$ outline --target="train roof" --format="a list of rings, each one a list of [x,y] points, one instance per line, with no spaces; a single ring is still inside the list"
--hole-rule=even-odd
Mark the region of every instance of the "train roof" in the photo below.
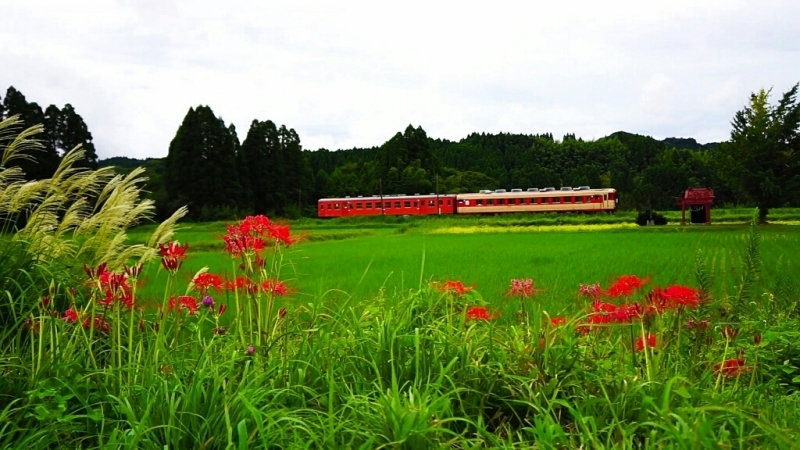
[[[479,193],[458,194],[458,199],[472,199],[495,198],[527,198],[544,197],[563,196],[586,195],[595,195],[616,192],[613,188],[603,188],[599,189],[562,190],[528,192],[530,191],[512,192],[505,192],[499,193],[495,192]]]
[[[320,201],[376,201],[399,200],[424,199],[447,198],[454,198],[457,196],[453,194],[430,194],[420,195],[417,194],[413,195],[394,195],[374,196],[360,196],[354,197],[332,198],[324,198],[318,200]]]

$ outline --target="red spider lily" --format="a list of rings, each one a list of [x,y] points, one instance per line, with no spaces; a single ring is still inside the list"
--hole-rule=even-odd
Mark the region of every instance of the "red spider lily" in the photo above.
[[[691,329],[696,329],[694,328],[702,329],[706,329],[708,326],[708,321],[706,320],[696,321],[693,319],[689,319],[687,322],[687,327]]]
[[[726,339],[733,340],[737,337],[739,333],[739,329],[733,328],[732,326],[728,325],[721,329],[721,333]]]
[[[725,377],[737,377],[746,372],[752,369],[752,368],[745,366],[745,362],[744,358],[739,358],[735,359],[730,359],[723,362],[714,366],[714,372],[718,373],[722,373]]]
[[[217,315],[220,316],[224,314],[227,309],[227,305],[223,304],[219,304],[217,312]]]
[[[612,320],[618,323],[629,323],[636,319],[641,319],[644,314],[644,309],[638,303],[629,304],[621,305],[615,312],[611,313]]]
[[[94,328],[99,330],[105,333],[108,333],[110,329],[110,324],[106,319],[104,315],[96,315],[93,320],[88,317],[83,320],[82,325],[84,329]]]
[[[284,296],[288,294],[289,290],[283,282],[279,280],[267,280],[262,283],[261,288],[263,292],[268,292],[275,296]]]
[[[142,271],[143,267],[143,263],[140,263],[140,264],[132,266],[128,266],[124,264],[123,265],[124,270],[127,275],[132,278],[138,278],[140,275]]]
[[[628,297],[634,293],[638,289],[642,286],[647,283],[647,280],[641,280],[635,275],[624,275],[617,278],[617,279],[609,288],[606,293],[607,296],[611,298],[616,298],[624,296]]]
[[[192,281],[194,288],[198,289],[201,296],[205,296],[208,289],[211,288],[218,292],[222,291],[224,288],[222,277],[218,275],[207,273],[203,273],[196,276]]]
[[[696,308],[699,304],[699,299],[698,292],[691,288],[684,286],[674,285],[666,288],[660,295],[673,307],[681,307]]]
[[[230,291],[237,290],[245,290],[249,287],[255,284],[251,279],[244,276],[239,276],[234,279],[225,281],[225,289]]]
[[[601,313],[605,312],[605,313],[617,311],[618,306],[610,303],[599,301],[595,301],[592,305],[593,312],[597,313]]]
[[[196,298],[189,296],[183,295],[185,296],[179,296],[176,301],[175,297],[171,297],[169,301],[169,309],[176,309],[181,312],[184,308],[188,311],[190,315],[194,316],[199,309],[199,305]]]
[[[27,330],[31,330],[36,333],[40,332],[43,325],[43,320],[39,319],[38,320],[31,318],[29,318],[24,321],[24,326]]]
[[[639,338],[635,343],[636,351],[638,352],[642,351],[646,348],[655,348],[657,344],[656,336],[652,334],[648,333],[647,335]]]
[[[493,318],[485,307],[474,306],[467,309],[466,315],[467,320],[478,320],[489,321]]]
[[[280,308],[279,312],[278,313],[279,318],[285,318],[288,313],[287,309],[285,308]]]
[[[653,312],[660,315],[662,314],[671,307],[667,299],[663,295],[664,291],[660,287],[656,286],[649,293],[645,295],[646,304],[646,308],[648,312]]]
[[[757,346],[759,346],[762,342],[762,338],[763,338],[761,333],[756,333],[753,337],[754,344]]]
[[[107,271],[107,263],[101,263],[96,269],[92,269],[92,268],[85,264],[84,265],[84,269],[88,276],[92,280],[97,280],[101,275]]]
[[[290,226],[275,224],[268,226],[268,231],[269,237],[273,238],[277,242],[283,244],[287,249],[293,244],[298,241],[298,238],[293,238],[290,233]]]
[[[183,259],[185,259],[189,245],[187,244],[182,246],[176,241],[165,244],[159,244],[159,248],[162,258],[162,264],[165,269],[173,273],[179,269]]]
[[[589,324],[629,323],[636,319],[641,319],[644,314],[644,309],[637,303],[629,304],[625,304],[618,306],[610,303],[599,301],[595,301],[592,305],[589,317]]]
[[[48,296],[44,296],[40,299],[40,303],[39,304],[42,309],[44,309],[48,308],[51,302],[51,298],[48,294]]]
[[[226,251],[232,256],[237,257],[244,253],[253,252],[259,253],[264,247],[264,241],[260,238],[251,235],[249,229],[243,230],[241,226],[233,225],[228,227],[228,233],[223,237]]]
[[[261,254],[256,253],[256,255],[255,262],[257,266],[261,268],[265,268],[266,264],[266,260],[259,255]]]
[[[265,215],[257,215],[255,216],[249,216],[242,220],[239,226],[239,229],[242,234],[253,234],[264,235],[270,226],[270,221]]]
[[[566,318],[560,317],[555,317],[551,319],[551,326],[553,327],[557,327],[562,326],[567,324],[567,322]]]
[[[453,294],[459,297],[467,293],[474,288],[468,286],[464,286],[461,281],[454,281],[450,280],[442,284],[438,283],[434,283],[434,287],[441,292],[447,294]]]
[[[70,308],[64,312],[64,315],[61,320],[68,323],[77,323],[79,320],[79,316],[77,311],[73,308]]]
[[[113,294],[109,291],[106,295],[106,296],[101,299],[98,299],[97,302],[102,307],[107,309],[112,307],[116,299]]]
[[[96,302],[105,308],[112,308],[115,302],[123,304],[127,309],[131,310],[134,305],[134,300],[132,287],[129,283],[128,275],[124,272],[116,273],[105,270],[98,276],[96,280],[100,285],[100,289],[104,297]]]
[[[597,283],[588,285],[580,284],[580,288],[579,292],[581,296],[590,297],[595,299],[601,296],[602,292],[599,283]]]
[[[525,298],[529,298],[533,296],[538,290],[534,288],[534,281],[529,278],[524,280],[516,279],[512,279],[509,291],[508,291],[507,295],[514,296],[520,296]]]

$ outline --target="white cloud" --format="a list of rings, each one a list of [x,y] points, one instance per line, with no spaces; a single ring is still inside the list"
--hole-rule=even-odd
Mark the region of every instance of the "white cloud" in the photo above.
[[[478,6],[446,2],[360,3],[294,2],[289,6],[260,2],[183,2],[128,0],[59,2],[27,1],[4,6],[0,28],[0,89],[12,84],[39,104],[73,104],[88,123],[100,155],[163,156],[188,107],[207,103],[228,122],[234,122],[242,140],[252,119],[268,119],[297,129],[306,148],[344,148],[379,145],[410,123],[423,126],[430,136],[457,140],[472,132],[574,133],[587,139],[622,130],[656,136],[693,136],[704,141],[726,139],[730,119],[752,90],[773,86],[780,92],[799,80],[794,62],[800,59],[800,35],[792,19],[800,15],[800,3],[789,1],[633,1],[540,3],[498,2]]]

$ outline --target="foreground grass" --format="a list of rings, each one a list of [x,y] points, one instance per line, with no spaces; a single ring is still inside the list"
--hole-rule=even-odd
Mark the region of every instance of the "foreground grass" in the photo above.
[[[348,239],[310,239],[287,250],[268,246],[263,270],[250,258],[236,260],[213,250],[212,242],[224,232],[215,224],[185,229],[178,239],[190,243],[190,255],[179,272],[170,275],[155,265],[145,269],[147,284],[135,293],[139,307],[129,311],[120,305],[108,312],[98,308],[99,287],[56,286],[51,303],[39,305],[3,344],[0,365],[0,446],[14,448],[625,448],[794,448],[800,435],[800,367],[798,286],[787,249],[798,248],[799,228],[788,226],[586,231],[573,232],[438,234],[380,226]],[[579,283],[603,283],[622,273],[651,278],[646,287],[617,302],[651,303],[647,294],[654,285],[683,284],[695,286],[702,300],[699,308],[678,308],[624,322],[589,326],[591,298],[577,296]],[[260,281],[280,278],[299,290],[289,297],[278,297],[260,290],[210,291],[216,303],[191,314],[168,307],[168,296],[199,295],[189,282],[202,265],[230,278],[241,274]],[[510,279],[533,277],[539,290],[530,298],[507,295]],[[101,316],[100,327],[61,319],[67,304],[89,317]],[[440,292],[428,282],[458,279],[476,288],[467,292]],[[308,229],[309,236],[365,231],[349,229]],[[487,307],[487,320],[470,318],[473,307]],[[639,349],[638,341],[654,336],[655,347]],[[742,370],[724,371],[717,368],[732,361]],[[76,299],[69,288],[81,288]]]

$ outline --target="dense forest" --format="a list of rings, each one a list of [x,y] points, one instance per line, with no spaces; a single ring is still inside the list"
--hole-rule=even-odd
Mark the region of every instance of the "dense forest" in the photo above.
[[[701,144],[691,138],[659,139],[620,131],[596,140],[583,140],[570,133],[557,140],[552,134],[473,133],[458,141],[430,138],[422,127],[409,126],[379,146],[332,151],[326,149],[304,150],[296,130],[268,121],[253,120],[242,142],[235,127],[214,114],[208,105],[190,108],[169,146],[166,158],[136,159],[116,156],[99,162],[99,166],[115,166],[121,173],[143,165],[150,180],[147,189],[158,206],[159,215],[166,216],[181,205],[188,205],[194,220],[232,219],[252,212],[291,217],[315,214],[316,200],[323,197],[392,194],[476,192],[481,189],[576,186],[613,187],[619,191],[621,209],[676,209],[675,199],[688,187],[714,187],[717,205],[760,205],[765,217],[768,207],[800,206],[800,163],[798,157],[800,110],[796,102],[797,85],[774,106],[768,104],[769,91],[752,95],[751,104],[733,118],[732,142]],[[69,103],[60,110],[51,104],[43,113],[36,103],[27,103],[21,93],[9,87],[0,114],[21,114],[26,124],[45,123],[46,145],[44,155],[37,155],[41,167],[29,169],[31,179],[51,174],[60,154],[78,143],[88,150],[87,166],[97,164],[89,130]],[[753,136],[762,136],[761,141],[755,142]]]
[[[71,104],[65,104],[61,109],[52,104],[43,110],[41,106],[35,102],[28,102],[25,96],[12,86],[7,89],[4,97],[0,96],[0,120],[16,115],[20,116],[25,126],[44,125],[44,135],[37,138],[43,143],[42,149],[35,154],[28,155],[36,160],[24,159],[17,160],[15,164],[21,167],[29,180],[50,178],[58,166],[61,157],[80,144],[85,153],[85,158],[78,166],[97,168],[98,164],[97,156],[87,124]]]

